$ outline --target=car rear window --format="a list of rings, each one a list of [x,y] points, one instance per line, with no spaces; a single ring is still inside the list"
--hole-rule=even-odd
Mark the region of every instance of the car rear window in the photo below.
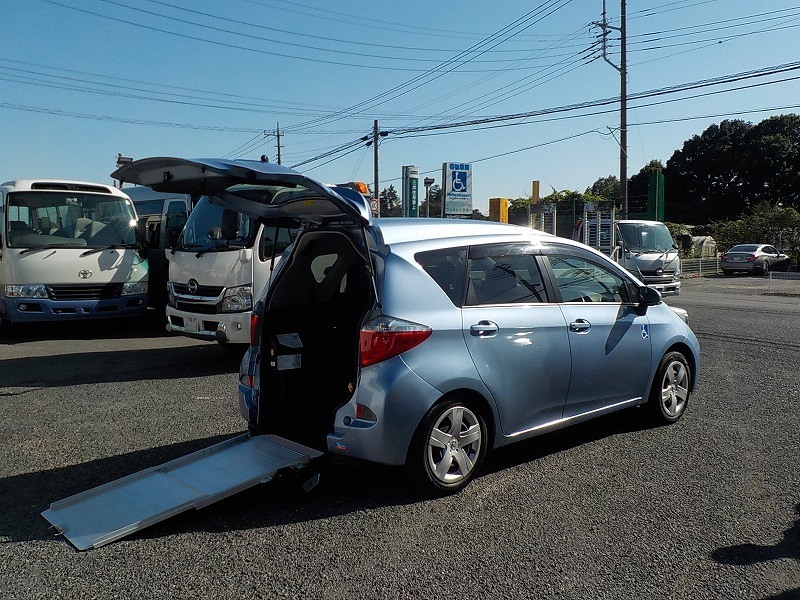
[[[441,288],[455,305],[460,307],[463,303],[464,293],[464,284],[466,264],[466,247],[457,247],[420,252],[415,254],[415,259],[425,271]]]
[[[754,252],[758,249],[758,245],[738,245],[731,248],[730,252]]]

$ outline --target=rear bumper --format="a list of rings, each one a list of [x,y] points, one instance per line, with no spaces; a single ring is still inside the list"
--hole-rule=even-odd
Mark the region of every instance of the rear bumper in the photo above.
[[[0,317],[14,323],[65,321],[140,315],[146,311],[148,300],[147,294],[139,294],[104,300],[83,300],[57,301],[46,298],[14,298],[4,297],[0,298]]]

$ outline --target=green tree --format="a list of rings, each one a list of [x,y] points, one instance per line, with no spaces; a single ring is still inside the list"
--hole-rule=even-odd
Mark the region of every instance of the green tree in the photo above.
[[[788,114],[769,118],[755,125],[741,120],[725,120],[686,141],[667,162],[665,173],[665,210],[667,219],[676,222],[700,224],[712,221],[735,220],[764,201],[775,207],[780,203],[787,207],[800,208],[800,187],[797,182],[800,169],[800,115]]]
[[[430,186],[429,192],[430,202],[430,210],[428,213],[428,200],[424,199],[420,206],[420,216],[426,216],[428,215],[432,218],[441,217],[441,212],[442,190],[440,186],[436,184]]]
[[[609,175],[609,176],[597,179],[592,185],[592,186],[586,189],[585,194],[588,195],[598,196],[607,200],[618,201],[621,197],[621,188],[619,178],[613,175]]]
[[[380,195],[380,209],[381,217],[391,217],[402,216],[402,206],[401,201],[393,185],[390,185],[389,188],[384,188]]]

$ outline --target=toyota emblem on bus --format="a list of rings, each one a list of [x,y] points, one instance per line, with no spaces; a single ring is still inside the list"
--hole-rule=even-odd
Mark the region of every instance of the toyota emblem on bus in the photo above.
[[[78,277],[82,279],[87,279],[92,277],[93,273],[91,270],[87,269],[83,269],[78,272]]]
[[[198,282],[194,279],[190,279],[187,284],[188,291],[192,294],[196,294],[198,290],[199,286]]]

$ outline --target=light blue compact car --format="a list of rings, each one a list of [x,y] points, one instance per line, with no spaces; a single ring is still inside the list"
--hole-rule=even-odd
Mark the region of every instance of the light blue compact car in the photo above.
[[[286,250],[253,314],[251,345],[242,362],[239,383],[240,408],[252,434],[274,434],[316,451],[406,467],[415,480],[439,494],[459,491],[476,475],[488,450],[642,403],[656,422],[673,423],[683,415],[699,371],[699,345],[682,312],[662,303],[660,295],[600,253],[579,243],[520,227],[481,221],[441,219],[372,219],[362,196],[332,189],[285,167],[252,161],[153,159],[141,161],[139,179],[162,190],[207,195],[210,201],[273,224],[300,228],[293,244]]]

